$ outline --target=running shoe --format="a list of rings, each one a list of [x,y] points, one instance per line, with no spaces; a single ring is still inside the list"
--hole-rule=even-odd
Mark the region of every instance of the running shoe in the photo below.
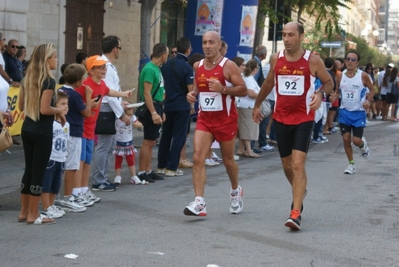
[[[216,162],[222,162],[223,160],[217,156],[218,155],[214,152],[212,152],[212,156],[211,159]]]
[[[47,209],[48,210],[42,210],[40,213],[40,214],[48,217],[53,219],[57,219],[63,217],[63,214],[59,213],[61,212],[54,211],[51,207],[50,205]]]
[[[53,205],[48,208],[48,209],[51,208],[52,210],[62,214],[63,215],[65,215],[66,214],[64,210],[61,209],[53,204]]]
[[[287,227],[291,229],[292,230],[300,230],[301,216],[300,212],[297,210],[291,210],[290,217],[286,220],[285,225]]]
[[[86,198],[83,194],[84,193],[80,193],[78,196],[72,195],[69,199],[77,203],[82,206],[89,207],[94,205],[94,201],[92,201]]]
[[[242,199],[243,195],[243,190],[239,185],[237,189],[239,191],[234,194],[231,191],[230,196],[230,213],[235,214],[237,214],[242,211],[243,207],[243,203]]]
[[[165,175],[166,168],[158,168],[157,173],[159,175]]]
[[[120,185],[122,180],[122,177],[119,175],[117,175],[114,179],[114,184]]]
[[[145,173],[139,174],[137,176],[141,181],[145,181],[149,183],[154,183],[155,181],[149,176],[144,172]]]
[[[92,202],[97,203],[101,201],[101,198],[97,196],[90,190],[89,190],[83,195],[90,201],[94,201]]]
[[[366,141],[365,137],[362,137],[363,145],[362,149],[361,147],[360,150],[361,154],[363,157],[363,158],[367,159],[369,156],[370,155],[370,151]]]
[[[67,198],[61,199],[63,198],[56,199],[54,202],[55,205],[60,208],[66,212],[73,212],[78,213],[86,211],[87,208],[78,204],[73,201],[70,200],[68,196]]]
[[[138,184],[142,184],[142,183],[138,176],[132,176],[130,180],[131,183],[137,185]]]
[[[206,159],[205,162],[205,166],[214,166],[219,165],[219,163],[214,161],[211,159]]]
[[[326,142],[320,137],[316,139],[314,139],[313,138],[312,143],[317,144],[321,144]]]
[[[102,184],[96,184],[98,185],[93,184],[92,186],[92,190],[95,191],[97,191],[112,192],[116,190],[116,187],[110,183],[108,182],[106,182]]]
[[[270,152],[275,150],[274,146],[272,146],[268,144],[266,146],[260,147],[260,150],[265,151],[269,151]]]
[[[344,172],[344,174],[354,174],[356,173],[356,169],[354,165],[355,164],[349,164],[347,168]]]
[[[206,204],[205,202],[201,202],[198,200],[195,201],[190,203],[184,210],[184,214],[188,216],[207,216]]]
[[[164,177],[161,176],[152,171],[148,174],[146,175],[149,176],[151,178],[153,179],[151,180],[164,180]]]

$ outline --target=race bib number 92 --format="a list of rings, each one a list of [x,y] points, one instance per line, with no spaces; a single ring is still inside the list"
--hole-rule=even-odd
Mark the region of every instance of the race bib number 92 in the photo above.
[[[278,78],[278,91],[280,95],[295,96],[299,96],[303,94],[304,92],[304,76],[292,75],[279,75]]]

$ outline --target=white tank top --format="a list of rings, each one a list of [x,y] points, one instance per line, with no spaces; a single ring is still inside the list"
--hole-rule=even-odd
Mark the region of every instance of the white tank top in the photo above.
[[[341,97],[341,104],[340,108],[345,109],[349,111],[364,111],[363,102],[365,102],[367,89],[363,84],[362,79],[362,73],[364,72],[358,69],[356,72],[354,77],[350,78],[346,76],[346,70],[343,71],[340,85]]]

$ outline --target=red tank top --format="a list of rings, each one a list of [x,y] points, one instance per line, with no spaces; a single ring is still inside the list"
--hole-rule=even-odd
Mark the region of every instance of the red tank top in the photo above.
[[[275,86],[275,105],[273,119],[281,123],[289,125],[295,125],[314,120],[315,112],[309,108],[309,104],[313,100],[309,97],[314,94],[314,83],[315,77],[311,74],[309,65],[310,51],[305,50],[304,55],[297,62],[291,62],[287,61],[284,55],[285,51],[280,51],[278,57],[274,70]]]
[[[232,121],[238,119],[238,114],[235,105],[235,100],[234,96],[212,92],[209,89],[207,79],[213,78],[219,80],[224,87],[229,82],[224,79],[223,68],[228,59],[227,58],[223,58],[220,63],[211,70],[206,70],[204,66],[204,59],[200,61],[197,69],[195,75],[196,86],[198,91],[198,99],[199,103],[198,120],[204,120],[210,126],[218,126],[230,123]],[[220,101],[220,106],[216,105]],[[213,103],[214,107],[212,107]]]

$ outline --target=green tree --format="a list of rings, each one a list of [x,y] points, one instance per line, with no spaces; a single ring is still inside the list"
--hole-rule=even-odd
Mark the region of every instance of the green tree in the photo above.
[[[320,31],[327,34],[327,38],[329,39],[336,33],[340,33],[341,29],[338,24],[341,17],[339,11],[339,7],[348,8],[347,4],[352,2],[354,0],[325,0],[321,1],[317,0],[284,0],[284,8],[277,8],[283,10],[288,8],[289,10],[296,9],[298,14],[297,21],[300,21],[304,13],[307,13],[310,17],[315,16],[316,20],[315,26],[315,30]],[[265,18],[268,17],[273,22],[278,23],[278,16],[283,16],[285,15],[275,11],[275,4],[277,0],[259,0],[258,6],[257,23],[259,25],[265,25]],[[259,43],[263,39],[264,31],[263,27],[257,27],[255,35],[255,43]],[[292,21],[293,18],[285,16],[283,21]]]

